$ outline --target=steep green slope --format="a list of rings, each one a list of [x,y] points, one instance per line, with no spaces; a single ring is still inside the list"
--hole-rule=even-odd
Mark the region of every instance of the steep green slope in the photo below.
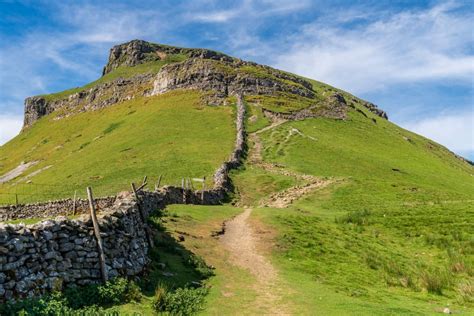
[[[321,118],[287,122],[261,133],[264,161],[274,163],[284,170],[338,179],[334,184],[305,196],[286,209],[259,208],[256,216],[278,231],[276,251],[274,257],[287,279],[297,291],[288,301],[298,302],[301,314],[317,309],[324,314],[345,314],[350,310],[359,314],[429,314],[441,311],[447,306],[456,311],[472,310],[472,285],[474,281],[474,249],[473,245],[474,201],[474,168],[434,142],[400,128],[385,120],[372,121],[372,113],[352,112],[346,122]],[[260,188],[283,190],[294,184],[282,182],[281,176],[266,172],[259,167],[249,164],[245,170],[235,175],[240,192],[247,204],[258,201]],[[256,120],[252,125],[267,126]],[[351,297],[350,302],[344,302],[344,297]],[[258,107],[254,107],[253,112],[258,113]]]
[[[138,98],[98,111],[82,113],[55,121],[55,113],[45,117],[0,148],[0,174],[4,174],[16,167],[23,161],[28,162],[37,161],[38,163],[28,169],[19,177],[0,186],[0,203],[14,202],[16,192],[20,203],[73,196],[74,190],[83,195],[86,186],[90,184],[99,195],[114,194],[120,190],[129,189],[131,181],[141,181],[144,175],[151,177],[154,182],[160,174],[164,176],[162,184],[179,184],[182,177],[207,177],[211,182],[214,171],[229,155],[232,149],[235,136],[232,107],[211,107],[203,105],[200,100],[200,93],[188,91],[178,91],[159,96],[146,98]],[[34,172],[50,167],[34,175]]]

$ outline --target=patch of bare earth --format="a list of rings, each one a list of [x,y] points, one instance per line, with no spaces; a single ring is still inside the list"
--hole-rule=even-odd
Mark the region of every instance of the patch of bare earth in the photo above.
[[[3,183],[7,182],[19,176],[24,172],[30,167],[33,166],[39,162],[37,161],[32,161],[30,162],[26,162],[28,163],[23,162],[15,168],[11,170],[3,175],[0,176],[0,184]]]
[[[279,301],[281,300],[278,272],[262,253],[263,243],[258,233],[259,231],[255,230],[249,222],[249,217],[252,211],[252,208],[246,208],[245,211],[226,223],[225,228],[225,234],[220,238],[224,246],[229,252],[232,264],[249,271],[256,279],[254,286],[257,296],[256,304],[264,310],[266,315],[288,315],[287,307]]]

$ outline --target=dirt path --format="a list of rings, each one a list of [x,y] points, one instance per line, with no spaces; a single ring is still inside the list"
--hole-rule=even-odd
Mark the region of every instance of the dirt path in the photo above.
[[[252,164],[261,168],[269,172],[275,173],[295,178],[298,185],[289,188],[283,191],[273,194],[269,197],[260,201],[260,206],[264,206],[278,208],[285,208],[301,197],[317,189],[322,188],[334,182],[333,180],[321,178],[306,174],[299,173],[284,169],[282,166],[272,163],[264,162],[262,156],[263,145],[260,138],[259,134],[274,128],[286,122],[285,120],[279,120],[274,122],[270,125],[249,135],[249,139],[253,144],[253,148],[251,148],[248,161]],[[285,141],[286,143],[292,135],[297,134],[303,137],[307,137],[315,141],[317,140],[312,137],[303,134],[298,130],[294,128],[291,128]]]
[[[247,270],[257,279],[254,288],[257,294],[256,304],[264,310],[266,315],[287,315],[289,314],[284,305],[280,303],[281,297],[279,293],[282,287],[278,286],[279,280],[277,271],[269,261],[261,254],[261,250],[264,246],[262,240],[256,235],[255,231],[249,223],[248,220],[253,209],[246,207],[245,211],[226,223],[225,228],[225,234],[220,238],[224,246],[230,253],[232,264]]]

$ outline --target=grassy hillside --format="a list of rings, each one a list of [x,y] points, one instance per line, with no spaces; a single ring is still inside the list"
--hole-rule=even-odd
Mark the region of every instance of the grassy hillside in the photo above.
[[[161,173],[164,177],[162,184],[179,184],[182,177],[207,177],[211,182],[214,171],[229,155],[232,149],[235,136],[233,117],[233,107],[210,107],[201,104],[199,92],[177,91],[164,95],[147,98],[138,98],[98,111],[86,112],[55,121],[55,113],[42,119],[33,126],[0,148],[0,174],[4,174],[16,167],[22,162],[39,162],[27,170],[19,177],[0,186],[0,203],[14,203],[14,194],[17,193],[20,202],[25,202],[66,197],[71,197],[76,189],[83,196],[86,185],[91,185],[97,195],[114,194],[120,190],[129,189],[131,181],[141,181],[144,175],[151,177],[154,182]],[[36,175],[33,173],[47,167]]]
[[[372,121],[370,113],[351,112],[349,121],[339,121],[320,118],[282,124],[261,134],[264,160],[276,164],[285,170],[340,179],[337,183],[306,196],[286,209],[257,208],[254,216],[278,231],[274,259],[296,293],[287,299],[296,304],[297,313],[307,313],[311,310],[318,310],[324,314],[346,314],[350,311],[368,315],[407,314],[429,314],[441,311],[446,305],[457,311],[473,311],[474,253],[473,235],[474,209],[474,169],[445,149],[429,140],[404,130],[385,120]],[[246,204],[258,202],[264,189],[267,196],[273,190],[282,190],[291,186],[291,177],[285,182],[281,176],[265,172],[257,166],[248,165],[245,170],[234,175],[242,198]]]
[[[163,288],[182,305],[173,291],[203,283],[209,291],[201,313],[205,315],[265,314],[271,304],[281,306],[291,314],[314,315],[429,315],[441,312],[447,307],[458,314],[474,314],[474,168],[434,142],[405,130],[370,112],[361,100],[345,92],[310,79],[316,95],[314,99],[284,93],[268,96],[245,96],[248,110],[249,154],[243,168],[232,172],[235,189],[233,205],[219,206],[169,206],[167,210],[153,214],[150,220],[156,232],[156,247],[150,254],[152,261],[147,277],[139,281],[138,301],[105,308],[123,313],[154,314],[153,305]],[[61,113],[51,113],[0,148],[0,176],[24,163],[34,163],[24,173],[0,186],[0,204],[13,203],[16,195],[20,203],[71,197],[76,189],[82,197],[86,186],[92,186],[97,197],[129,189],[131,181],[138,182],[147,174],[152,184],[160,174],[164,176],[162,184],[179,184],[183,177],[207,177],[209,187],[215,169],[228,158],[233,148],[235,134],[233,106],[212,107],[204,104],[201,91],[177,90],[159,96],[135,98],[97,111],[80,113],[57,119]],[[278,277],[262,291],[258,278],[233,262],[231,251],[221,242],[224,226],[237,215],[251,208],[249,223],[259,244],[254,248],[278,270]],[[316,104],[323,109],[334,92],[342,93],[348,103],[346,120],[313,118],[300,121],[272,122],[263,115],[262,109],[283,112],[297,111]],[[156,72],[165,64],[185,60],[187,55],[169,55],[166,59],[128,67],[121,66],[98,80],[85,86],[46,96],[47,100],[59,99],[102,82],[148,72]],[[232,67],[219,61],[206,61],[227,73],[265,77],[287,84],[274,70],[248,64]],[[302,187],[315,178],[328,184],[306,192],[282,208],[268,207],[268,199]]]

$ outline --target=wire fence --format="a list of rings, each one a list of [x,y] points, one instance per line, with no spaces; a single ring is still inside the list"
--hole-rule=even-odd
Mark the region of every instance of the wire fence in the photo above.
[[[0,184],[0,206],[37,203],[70,198],[87,199],[86,187],[92,186],[94,190],[94,196],[98,197],[113,196],[122,191],[130,191],[132,182],[138,185],[143,184],[144,178],[136,177],[127,181],[114,182],[110,179],[104,179],[99,183],[90,182],[88,183],[69,183],[63,184],[34,182],[11,184]],[[183,184],[183,178],[177,179],[173,179],[164,175],[147,177],[147,187],[153,189],[157,186],[171,185],[180,186]],[[185,185],[199,189],[202,184],[200,181],[193,181],[191,177],[186,177]]]

